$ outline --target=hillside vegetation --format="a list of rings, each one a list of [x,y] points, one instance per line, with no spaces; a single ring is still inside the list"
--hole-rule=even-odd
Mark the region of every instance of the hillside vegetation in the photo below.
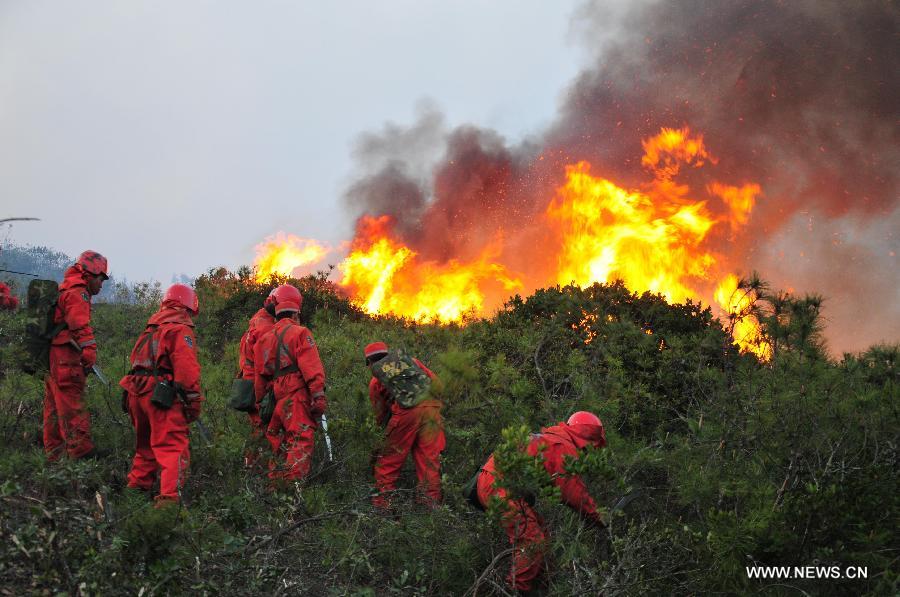
[[[320,435],[311,478],[290,492],[270,494],[262,477],[246,472],[241,461],[248,430],[245,415],[229,410],[224,401],[236,370],[238,338],[272,286],[253,283],[249,271],[216,270],[196,281],[201,303],[197,332],[207,401],[202,419],[213,441],[193,432],[191,473],[182,510],[153,510],[145,497],[123,490],[132,452],[132,432],[114,387],[111,395],[92,377],[87,394],[96,443],[114,452],[107,460],[46,463],[40,445],[43,382],[18,372],[16,351],[22,330],[22,314],[0,314],[0,593],[12,595],[69,593],[114,595],[207,594],[424,595],[503,594],[506,540],[493,515],[472,510],[458,490],[500,444],[509,449],[527,431],[558,422],[579,408],[597,412],[606,424],[609,447],[585,466],[585,477],[594,496],[608,509],[626,495],[625,506],[611,515],[608,535],[589,527],[545,490],[537,500],[552,536],[546,581],[549,595],[738,594],[895,594],[898,590],[898,434],[898,346],[881,346],[831,362],[806,324],[791,327],[790,314],[775,319],[783,346],[768,365],[739,353],[709,310],[693,303],[669,305],[660,296],[632,294],[620,284],[544,289],[527,298],[514,298],[493,318],[447,328],[365,316],[339,297],[321,276],[295,281],[304,292],[303,319],[313,331],[328,375],[329,418],[336,462],[325,463]],[[372,511],[370,458],[382,435],[370,412],[361,348],[375,339],[406,347],[443,378],[448,444],[444,457],[445,504],[432,513],[417,505],[409,491],[401,494],[396,516],[381,516]],[[114,384],[125,371],[128,352],[155,305],[156,293],[146,287],[126,304],[97,304],[93,310],[101,364]],[[744,567],[755,564],[864,566],[869,572],[865,580],[750,580]],[[400,487],[414,488],[414,475],[408,463]]]

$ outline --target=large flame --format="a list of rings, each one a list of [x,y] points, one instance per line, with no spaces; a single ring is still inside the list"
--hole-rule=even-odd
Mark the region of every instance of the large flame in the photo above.
[[[709,194],[720,199],[728,209],[723,215],[716,216],[707,207],[707,201],[692,199],[690,188],[674,181],[683,166],[700,167],[707,161],[715,164],[716,160],[705,147],[702,136],[692,136],[688,128],[662,130],[657,136],[644,140],[642,164],[652,173],[653,179],[644,190],[627,190],[606,179],[590,175],[590,164],[583,162],[567,167],[567,182],[557,192],[546,213],[548,220],[561,237],[557,282],[585,287],[596,282],[610,282],[619,278],[631,289],[638,292],[648,291],[663,294],[671,303],[703,297],[703,290],[721,269],[717,256],[705,246],[708,235],[715,225],[726,223],[732,231],[746,224],[760,190],[759,185],[752,183],[737,187],[714,181],[707,187]],[[762,359],[770,358],[770,348],[760,333],[758,322],[747,309],[753,297],[737,294],[738,277],[727,272],[713,295],[733,326],[735,340],[743,350],[752,352]]]
[[[548,220],[557,227],[562,237],[557,282],[561,284],[573,283],[584,288],[596,282],[606,283],[621,278],[630,289],[638,292],[649,291],[662,294],[671,302],[680,302],[698,295],[689,284],[691,279],[703,280],[716,259],[702,248],[703,239],[715,222],[702,201],[687,205],[677,205],[655,199],[638,191],[626,191],[608,180],[590,176],[588,163],[582,162],[567,168],[567,181],[547,209]]]
[[[443,323],[462,322],[469,316],[484,315],[514,292],[531,290],[554,283],[587,286],[621,279],[632,291],[660,293],[673,303],[691,299],[716,300],[723,310],[741,348],[766,360],[769,351],[738,287],[738,279],[709,242],[713,230],[734,233],[748,222],[761,188],[752,182],[737,187],[714,180],[698,191],[707,193],[704,199],[697,198],[695,190],[677,180],[685,167],[696,169],[718,162],[705,146],[703,137],[685,129],[662,129],[659,134],[643,141],[644,154],[641,163],[650,173],[650,180],[638,189],[626,189],[607,178],[592,175],[590,163],[580,162],[566,167],[566,182],[550,197],[543,215],[532,224],[551,233],[547,245],[528,249],[555,257],[555,268],[548,276],[534,272],[518,273],[503,262],[504,236],[517,234],[518,230],[503,230],[471,260],[450,259],[443,262],[425,260],[394,233],[390,216],[362,216],[346,258],[337,265],[342,278],[338,282],[361,309],[370,314],[392,314],[416,320]],[[313,241],[294,238],[266,244],[256,264],[261,275],[273,271],[289,273],[300,265],[323,258],[325,249]]]
[[[343,275],[340,284],[349,290],[359,306],[370,314],[389,313],[419,321],[433,321],[442,323],[461,322],[468,315],[483,314],[485,297],[492,282],[501,286],[507,295],[523,286],[521,282],[507,274],[504,266],[491,261],[496,249],[487,246],[478,259],[467,263],[451,260],[443,264],[419,260],[416,253],[392,237],[390,218],[383,216],[378,218],[362,217],[350,254],[338,267]]]
[[[752,290],[745,289],[736,275],[730,274],[718,285],[714,297],[727,313],[735,342],[746,352],[751,352],[763,361],[768,361],[772,355],[772,347],[768,340],[761,332],[758,320],[751,310],[757,297]]]
[[[318,263],[328,254],[328,249],[317,241],[298,237],[294,235],[279,232],[275,235],[268,237],[255,247],[257,256],[254,262],[256,280],[262,283],[275,274],[287,276],[298,275],[303,270],[307,267]]]

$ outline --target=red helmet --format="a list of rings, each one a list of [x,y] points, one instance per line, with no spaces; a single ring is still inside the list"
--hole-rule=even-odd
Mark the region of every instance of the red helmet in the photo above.
[[[195,316],[199,313],[199,301],[196,293],[191,287],[184,284],[177,283],[169,287],[164,296],[163,302],[172,301],[187,308],[190,313]]]
[[[593,413],[586,411],[578,411],[570,416],[567,422],[568,425],[583,424],[602,427],[603,425],[600,419]]]
[[[575,435],[574,439],[579,448],[583,448],[589,444],[601,448],[607,445],[605,431],[602,421],[594,414],[587,411],[578,411],[570,416],[566,424],[571,427],[576,427],[573,431]]]
[[[296,287],[288,284],[284,284],[274,289],[270,296],[274,302],[276,315],[285,312],[300,312],[302,305],[302,295]]]
[[[81,266],[82,270],[93,275],[102,275],[104,279],[108,279],[108,263],[106,258],[100,254],[92,250],[88,250],[81,253],[76,262],[77,265]]]
[[[388,346],[383,342],[377,341],[379,342],[374,342],[367,345],[364,350],[364,357],[368,359],[377,355],[382,354],[386,354],[388,351]]]

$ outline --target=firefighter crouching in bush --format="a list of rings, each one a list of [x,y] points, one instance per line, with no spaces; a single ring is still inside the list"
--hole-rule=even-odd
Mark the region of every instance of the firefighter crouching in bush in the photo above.
[[[85,407],[83,398],[86,375],[97,361],[97,347],[90,321],[91,317],[91,298],[101,291],[103,282],[109,278],[107,258],[93,251],[84,251],[75,264],[66,270],[63,281],[59,286],[59,295],[53,314],[54,331],[59,330],[50,342],[49,357],[49,373],[46,378],[43,414],[43,435],[45,451],[49,460],[57,461],[65,452],[71,459],[98,455],[90,435],[90,416]]]
[[[260,447],[265,441],[265,427],[260,418],[258,405],[255,398],[254,383],[255,377],[254,354],[255,347],[259,339],[275,326],[275,316],[274,301],[271,291],[262,306],[250,319],[247,330],[241,338],[239,348],[239,365],[238,380],[233,387],[232,400],[231,406],[248,414],[251,431],[245,456],[245,466],[251,467],[257,464],[261,457]]]
[[[5,310],[14,311],[18,306],[19,302],[17,297],[12,295],[10,287],[4,283],[0,281],[0,310]]]
[[[540,434],[533,434],[526,450],[528,455],[540,458],[545,469],[553,481],[560,489],[563,502],[600,527],[606,526],[581,477],[575,474],[565,473],[564,466],[566,457],[578,460],[587,446],[601,448],[606,445],[605,432],[601,420],[591,412],[581,411],[575,413],[564,423],[542,429]],[[525,499],[512,499],[504,489],[494,484],[498,476],[493,453],[477,475],[477,499],[485,509],[493,496],[501,502],[501,521],[514,551],[511,568],[507,581],[512,588],[525,591],[530,589],[534,580],[542,572],[546,538],[542,520]]]
[[[312,333],[298,321],[302,303],[302,295],[297,288],[288,284],[277,287],[272,293],[276,318],[276,324],[258,340],[254,349],[255,392],[262,421],[266,426],[266,436],[273,450],[273,459],[270,463],[269,477],[273,482],[273,488],[279,481],[300,481],[309,474],[314,444],[314,434],[327,407],[325,392],[325,374]]]
[[[198,298],[193,289],[183,284],[174,284],[166,292],[160,308],[148,321],[131,354],[131,371],[119,382],[126,392],[125,406],[134,426],[136,447],[128,482],[128,488],[150,491],[159,474],[159,493],[155,498],[157,507],[179,502],[189,463],[189,425],[199,417],[203,400],[200,386],[201,374],[192,319],[199,311]]]
[[[377,423],[385,427],[385,441],[376,458],[374,472],[377,494],[373,499],[373,506],[383,511],[390,507],[390,492],[396,489],[396,483],[407,456],[412,452],[420,491],[418,498],[420,502],[433,507],[441,501],[441,455],[446,443],[441,414],[442,402],[431,395],[431,386],[439,382],[434,374],[418,359],[408,357],[400,351],[390,351],[384,342],[375,342],[365,347],[364,356],[373,376],[369,384],[370,399]]]

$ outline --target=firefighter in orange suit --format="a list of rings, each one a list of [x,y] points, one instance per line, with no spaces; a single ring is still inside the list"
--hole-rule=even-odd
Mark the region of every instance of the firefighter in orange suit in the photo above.
[[[203,400],[200,384],[201,378],[193,320],[199,311],[198,297],[192,288],[183,284],[174,284],[167,290],[159,310],[148,320],[146,328],[137,341],[131,355],[131,370],[119,383],[127,391],[127,409],[134,427],[136,447],[131,470],[128,476],[128,487],[150,491],[159,476],[159,492],[155,499],[158,506],[179,502],[189,466],[189,424],[199,417]],[[171,403],[167,406],[154,401],[156,388],[161,382],[170,386],[173,390]]]
[[[255,380],[254,351],[257,341],[275,325],[274,299],[271,292],[262,306],[250,319],[247,330],[241,338],[239,348],[239,377],[251,381]],[[245,453],[245,466],[253,466],[259,459],[259,444],[265,440],[265,427],[260,419],[258,405],[254,405],[248,413],[251,431],[249,446]]]
[[[296,287],[286,284],[275,289],[272,294],[276,316],[276,324],[258,340],[254,349],[255,387],[257,402],[261,402],[269,390],[274,391],[275,409],[266,428],[266,436],[273,451],[269,477],[274,481],[300,481],[309,474],[314,444],[314,435],[321,417],[327,409],[325,390],[326,376],[311,331],[298,322],[302,303],[302,295]]]
[[[442,402],[433,398],[428,398],[409,408],[402,407],[380,381],[373,376],[369,384],[369,396],[377,423],[385,428],[385,442],[376,458],[374,469],[375,482],[378,493],[373,499],[373,505],[379,510],[390,508],[390,492],[396,489],[396,483],[402,467],[411,452],[420,489],[418,500],[431,507],[441,502],[441,455],[446,446],[446,442],[441,414]],[[388,346],[383,342],[374,342],[364,348],[365,363],[370,367],[388,354]],[[418,359],[412,360],[430,379],[435,380],[436,376]]]
[[[53,324],[62,328],[51,341],[49,371],[45,381],[45,395],[43,409],[43,436],[45,452],[50,461],[56,461],[65,453],[72,459],[96,455],[90,432],[90,416],[85,407],[83,398],[86,376],[97,360],[97,347],[91,324],[91,297],[99,293],[105,280],[109,279],[107,259],[95,251],[84,251],[75,264],[68,268],[59,287],[59,297],[53,313]]]
[[[19,305],[18,297],[12,295],[12,292],[9,286],[2,282],[0,282],[0,310],[7,310],[14,311]]]
[[[564,423],[542,429],[540,434],[533,435],[526,449],[528,454],[541,459],[544,467],[560,490],[563,502],[580,513],[594,524],[603,527],[604,522],[593,500],[580,476],[565,472],[565,459],[579,459],[586,447],[591,446],[601,448],[606,445],[605,431],[599,418],[591,412],[580,411],[575,413]],[[525,499],[512,499],[504,489],[494,485],[498,476],[493,453],[482,468],[477,481],[477,496],[483,507],[487,507],[492,497],[500,500],[502,511],[501,522],[514,550],[511,569],[507,581],[514,590],[529,591],[533,582],[542,571],[546,539],[543,521]]]

